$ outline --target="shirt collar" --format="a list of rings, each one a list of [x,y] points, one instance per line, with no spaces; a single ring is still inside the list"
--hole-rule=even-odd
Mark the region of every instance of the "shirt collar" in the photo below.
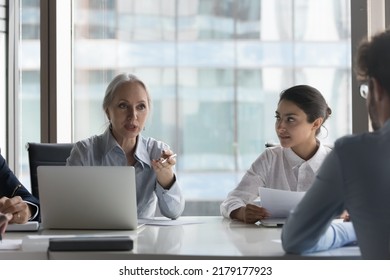
[[[138,137],[136,146],[135,157],[143,166],[144,168],[144,164],[150,165],[148,166],[151,167],[151,161],[148,150],[147,149],[147,143],[146,145],[147,140],[140,134]]]
[[[151,168],[151,162],[148,151],[147,150],[146,139],[141,135],[139,135],[137,141],[135,153],[135,158],[144,168],[144,164],[148,164]],[[105,146],[104,155],[106,155],[113,151],[113,152],[122,153],[125,157],[125,154],[122,148],[118,143],[112,134],[110,129],[108,127],[103,134],[104,148]]]
[[[118,152],[121,151],[124,155],[124,152],[120,145],[119,145],[114,137],[111,132],[110,128],[107,128],[104,133],[103,136],[104,146],[103,144],[104,148],[105,146],[104,155],[106,155],[112,151],[114,150]]]
[[[310,166],[314,173],[316,173],[320,167],[325,158],[328,153],[327,148],[318,141],[319,145],[319,147],[317,151],[314,155],[313,157],[306,161],[298,156],[291,148],[285,148],[284,151],[285,156],[290,165],[293,169],[298,168],[304,163],[308,164]]]

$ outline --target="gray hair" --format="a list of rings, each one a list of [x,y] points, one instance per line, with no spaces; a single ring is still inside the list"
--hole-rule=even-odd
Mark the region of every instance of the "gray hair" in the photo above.
[[[108,84],[103,101],[103,109],[106,113],[108,108],[111,104],[114,98],[115,93],[118,88],[122,85],[126,83],[137,83],[143,87],[147,94],[147,98],[149,109],[151,109],[152,103],[151,105],[151,100],[149,92],[146,86],[143,81],[136,76],[132,74],[128,73],[122,73],[118,75]]]

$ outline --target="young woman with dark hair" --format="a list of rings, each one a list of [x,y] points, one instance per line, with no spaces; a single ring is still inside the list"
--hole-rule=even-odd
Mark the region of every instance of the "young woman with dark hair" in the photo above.
[[[254,204],[253,201],[259,197],[258,188],[263,187],[292,191],[307,191],[311,185],[322,162],[331,149],[320,142],[317,137],[323,124],[332,113],[320,91],[308,85],[298,85],[281,92],[275,115],[275,130],[280,142],[278,146],[267,148],[253,163],[242,179],[238,186],[232,191],[221,205],[221,212],[224,217],[242,221],[246,223],[254,223],[269,216],[267,209]]]

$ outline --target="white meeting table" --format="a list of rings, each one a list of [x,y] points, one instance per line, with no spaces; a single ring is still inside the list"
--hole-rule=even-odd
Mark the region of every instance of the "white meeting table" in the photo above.
[[[172,222],[176,225],[153,225],[147,224],[134,231],[92,230],[47,230],[41,229],[37,232],[7,232],[4,237],[4,241],[9,240],[23,240],[21,248],[16,250],[0,250],[0,259],[86,259],[90,260],[101,259],[360,259],[360,252],[357,246],[346,247],[303,256],[295,255],[286,255],[282,248],[280,240],[281,228],[268,228],[256,225],[250,225],[226,219],[220,216],[202,216],[196,217],[184,216]],[[63,235],[123,235],[130,236],[134,241],[134,248],[130,251],[92,251],[48,252],[48,238]]]

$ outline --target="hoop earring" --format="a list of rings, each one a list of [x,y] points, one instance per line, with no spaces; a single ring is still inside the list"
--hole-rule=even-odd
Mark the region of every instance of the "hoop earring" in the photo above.
[[[326,131],[326,135],[323,137],[325,138],[329,136],[329,132],[327,128],[323,125],[322,124],[322,128]]]

